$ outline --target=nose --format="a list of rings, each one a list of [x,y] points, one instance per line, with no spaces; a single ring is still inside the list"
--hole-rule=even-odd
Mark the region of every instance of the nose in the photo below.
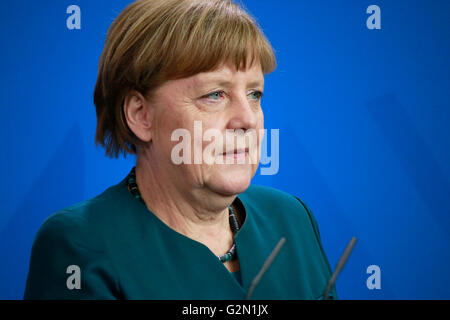
[[[231,118],[228,124],[227,129],[231,129],[235,130],[240,129],[244,130],[255,129],[257,125],[259,113],[261,112],[259,104],[257,106],[256,102],[251,101],[245,96],[236,98],[231,105]]]

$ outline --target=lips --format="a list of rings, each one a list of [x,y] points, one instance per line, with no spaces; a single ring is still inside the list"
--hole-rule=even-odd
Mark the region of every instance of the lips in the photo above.
[[[236,148],[238,149],[229,150],[220,154],[222,156],[232,156],[237,155],[248,154],[249,150],[249,148]]]

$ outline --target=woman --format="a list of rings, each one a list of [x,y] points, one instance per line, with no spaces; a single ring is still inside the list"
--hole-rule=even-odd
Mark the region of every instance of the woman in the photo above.
[[[263,114],[260,103],[264,87],[264,75],[274,71],[276,63],[272,48],[255,22],[242,8],[227,0],[141,0],[131,4],[119,15],[110,28],[100,62],[94,97],[98,120],[96,141],[106,147],[106,155],[137,154],[136,166],[124,180],[94,198],[60,211],[48,218],[40,228],[33,246],[25,298],[34,299],[243,299],[251,289],[253,299],[320,299],[331,274],[329,264],[322,247],[316,221],[306,206],[298,198],[270,188],[249,185],[258,167],[261,137],[249,134],[263,129]],[[286,243],[256,287],[250,288],[265,261],[282,237]],[[199,124],[203,131],[216,130],[215,139],[198,139],[194,131]],[[180,150],[177,132],[188,133],[182,139],[188,148]],[[337,297],[333,289],[330,296]]]

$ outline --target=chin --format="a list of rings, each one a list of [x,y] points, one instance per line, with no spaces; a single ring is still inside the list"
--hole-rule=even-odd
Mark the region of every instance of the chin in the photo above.
[[[216,192],[220,194],[228,196],[232,196],[240,194],[247,190],[250,185],[251,180],[254,174],[252,168],[247,165],[245,166],[235,167],[219,170],[210,176],[210,180],[208,184],[211,189]]]

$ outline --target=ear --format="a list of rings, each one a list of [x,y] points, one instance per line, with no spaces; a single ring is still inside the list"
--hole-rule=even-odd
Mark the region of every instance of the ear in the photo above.
[[[152,138],[153,109],[151,105],[147,99],[140,93],[136,91],[132,91],[125,96],[124,107],[124,114],[128,125],[131,131],[142,141],[146,142],[150,142]]]

